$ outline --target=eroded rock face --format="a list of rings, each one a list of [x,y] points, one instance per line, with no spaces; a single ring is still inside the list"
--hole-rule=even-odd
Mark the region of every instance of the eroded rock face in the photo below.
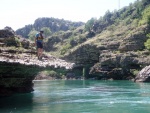
[[[37,51],[29,41],[19,36],[15,35],[15,32],[9,27],[5,27],[4,29],[0,30],[0,97],[5,96],[10,96],[14,94],[15,93],[28,93],[33,91],[33,82],[32,82],[38,74],[41,71],[46,68],[50,69],[57,68],[70,69],[74,65],[73,63],[69,63],[65,61],[54,57],[50,55],[43,54],[43,56],[42,60],[38,60],[37,57]]]
[[[147,29],[148,28],[144,26],[139,28],[138,28],[133,31],[133,36],[132,34],[128,35],[124,38],[120,44],[119,48],[118,49],[123,52],[132,51],[143,50],[144,48],[144,43],[147,39],[146,35],[145,34],[145,33]]]
[[[39,71],[34,71],[35,69],[35,67],[31,66],[26,66],[22,64],[16,63],[0,62],[0,78],[1,76],[0,81],[0,97],[3,96],[9,96],[15,93],[28,93],[33,91],[33,85],[32,81],[36,75],[36,73]]]
[[[135,82],[150,82],[150,65],[148,66],[147,66],[141,70],[138,74],[135,79]]]
[[[77,64],[87,64],[85,65],[89,64],[93,64],[97,62],[98,62],[99,58],[98,60],[99,53],[99,49],[95,47],[97,46],[93,45],[85,44],[87,45],[81,45],[80,48],[72,52],[71,52],[67,55],[62,58],[69,61],[72,61],[76,63]]]
[[[5,27],[4,29],[0,30],[0,38],[5,38],[14,37],[15,35],[15,33],[11,27]]]
[[[99,57],[99,63],[96,64],[92,67],[91,68],[90,73],[92,78],[93,73],[94,74],[101,78],[98,79],[104,79],[102,78],[109,79],[119,80],[121,79],[134,80],[135,76],[135,70],[141,70],[141,66],[145,67],[146,66],[150,64],[150,53],[149,51],[137,52],[132,52],[134,51],[123,53],[117,53],[113,52],[106,50],[108,51],[101,51],[101,53]]]
[[[69,63],[63,60],[57,58],[50,55],[43,54],[42,60],[38,60],[36,54],[36,50],[29,50],[21,48],[1,47],[0,48],[0,97],[3,96],[9,96],[15,93],[28,93],[33,91],[33,85],[32,80],[34,80],[36,75],[39,75],[37,74],[45,69],[49,69],[51,70],[55,68],[62,68],[65,70],[70,69],[73,67],[74,63]]]

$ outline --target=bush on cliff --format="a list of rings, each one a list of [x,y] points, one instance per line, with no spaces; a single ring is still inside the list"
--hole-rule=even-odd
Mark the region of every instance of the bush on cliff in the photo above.
[[[146,48],[149,50],[150,50],[150,39],[149,39],[144,43]]]
[[[16,37],[12,37],[5,39],[5,41],[4,42],[6,46],[11,46],[20,47],[21,45],[21,44],[18,38]]]

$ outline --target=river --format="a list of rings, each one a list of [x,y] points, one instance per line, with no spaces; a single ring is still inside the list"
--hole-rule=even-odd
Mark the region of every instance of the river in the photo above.
[[[129,81],[106,81],[84,80],[55,80],[53,81],[34,81],[34,87],[35,91],[31,93],[23,94],[18,94],[11,97],[4,98],[0,98],[0,113],[150,113],[150,83],[136,83]]]

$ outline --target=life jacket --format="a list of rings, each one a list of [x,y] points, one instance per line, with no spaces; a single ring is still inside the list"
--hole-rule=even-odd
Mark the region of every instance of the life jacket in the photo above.
[[[36,35],[36,37],[37,41],[41,40],[42,42],[43,38],[43,35],[39,33]]]

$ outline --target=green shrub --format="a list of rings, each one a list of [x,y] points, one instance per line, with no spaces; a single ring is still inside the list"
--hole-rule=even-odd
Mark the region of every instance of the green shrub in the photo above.
[[[149,24],[150,20],[150,6],[146,8],[142,13],[142,18],[139,22],[140,25],[147,24]]]
[[[150,38],[150,34],[149,32],[146,36],[149,38]]]
[[[58,76],[57,72],[56,72],[53,70],[45,70],[41,72],[43,74],[47,76],[55,77]]]
[[[86,41],[87,40],[85,36],[83,35],[79,35],[78,42],[80,44]]]
[[[133,72],[133,76],[134,74],[135,76],[140,72],[138,70],[134,70]]]
[[[21,43],[19,39],[17,38],[19,37],[15,37],[16,45],[19,47],[21,47]]]
[[[66,45],[62,47],[61,51],[61,55],[64,55],[67,51],[68,50],[72,47],[71,46],[69,43],[67,44]]]
[[[33,41],[35,40],[35,35],[39,32],[35,30],[31,30],[29,34],[28,35],[29,39]]]
[[[57,72],[53,71],[52,69],[51,71],[47,71],[47,74],[52,77],[56,77],[57,76]]]
[[[139,72],[139,70],[133,69],[131,69],[130,71],[135,77]]]
[[[11,46],[20,47],[21,45],[21,44],[18,38],[16,37],[11,38],[13,37],[11,37],[6,39],[5,38],[5,42],[6,46]]]
[[[72,35],[69,39],[69,43],[71,46],[72,47],[76,46],[77,44],[77,42],[74,36]]]
[[[150,33],[146,35],[148,38],[146,42],[144,44],[146,48],[146,49],[150,50]]]
[[[144,44],[147,49],[150,50],[150,39],[148,39]]]

